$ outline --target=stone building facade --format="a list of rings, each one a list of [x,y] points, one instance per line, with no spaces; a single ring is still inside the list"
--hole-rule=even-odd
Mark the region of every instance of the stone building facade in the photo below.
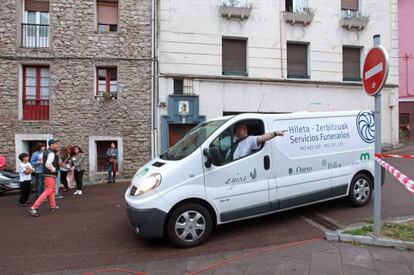
[[[0,74],[3,79],[0,89],[0,154],[7,156],[9,169],[14,169],[18,161],[16,156],[23,152],[32,151],[35,143],[39,141],[44,142],[51,137],[58,138],[62,145],[79,145],[87,155],[85,176],[92,182],[105,177],[104,168],[104,152],[111,141],[115,142],[119,150],[119,168],[122,175],[127,177],[132,175],[142,164],[150,159],[151,151],[151,1],[145,0],[81,0],[5,0],[0,7]]]

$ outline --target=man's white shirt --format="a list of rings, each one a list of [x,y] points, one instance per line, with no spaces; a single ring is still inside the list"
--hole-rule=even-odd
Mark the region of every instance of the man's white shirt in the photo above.
[[[249,154],[254,150],[256,150],[260,148],[260,145],[257,144],[257,136],[249,136],[237,144],[237,147],[233,154],[233,158],[234,160],[240,158],[241,158]]]

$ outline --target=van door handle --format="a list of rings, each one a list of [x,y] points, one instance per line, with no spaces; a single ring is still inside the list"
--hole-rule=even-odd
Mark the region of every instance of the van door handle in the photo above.
[[[269,170],[270,168],[270,159],[269,155],[265,155],[267,156],[264,156],[264,168],[265,170]]]

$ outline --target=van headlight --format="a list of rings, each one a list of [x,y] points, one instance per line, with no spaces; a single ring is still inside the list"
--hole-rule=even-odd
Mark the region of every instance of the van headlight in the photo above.
[[[153,173],[155,174],[152,174],[146,178],[137,186],[132,186],[130,194],[134,196],[137,196],[145,193],[149,191],[154,189],[160,185],[161,181],[161,174],[157,173]]]

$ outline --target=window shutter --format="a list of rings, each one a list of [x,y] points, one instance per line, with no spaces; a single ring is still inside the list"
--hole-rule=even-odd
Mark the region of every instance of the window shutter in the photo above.
[[[308,76],[307,61],[307,44],[302,44],[288,43],[287,48],[287,63],[288,77],[306,77]]]
[[[341,9],[349,10],[353,10],[358,11],[359,9],[359,0],[341,0]]]
[[[222,39],[222,66],[223,74],[228,75],[226,74],[243,75],[247,75],[246,68],[246,40]]]
[[[360,70],[360,48],[343,47],[343,80],[359,80],[361,79]]]
[[[25,10],[28,11],[34,11],[45,12],[49,12],[49,0],[25,0]]]
[[[100,1],[97,3],[98,7],[98,22],[99,24],[112,25],[117,25],[118,23],[118,4],[116,3],[110,2]]]

